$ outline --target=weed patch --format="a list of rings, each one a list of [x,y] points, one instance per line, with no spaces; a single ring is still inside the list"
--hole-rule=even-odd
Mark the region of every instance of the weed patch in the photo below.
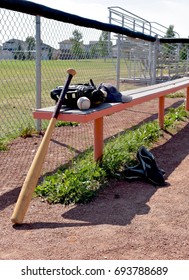
[[[71,122],[61,121],[57,121],[56,126],[57,127],[71,126],[72,127],[79,126],[79,123],[77,122]]]
[[[7,142],[3,139],[0,139],[0,151],[6,151],[8,148]]]

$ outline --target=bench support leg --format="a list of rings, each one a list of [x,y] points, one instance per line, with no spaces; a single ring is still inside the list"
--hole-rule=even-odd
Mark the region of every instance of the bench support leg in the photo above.
[[[160,97],[159,98],[159,125],[162,130],[164,126],[164,112],[165,98],[166,97],[162,96]]]
[[[187,87],[186,90],[186,101],[185,108],[188,112],[189,110],[189,87]]]
[[[99,118],[94,120],[94,160],[96,161],[100,161],[102,159],[103,151],[103,117]]]

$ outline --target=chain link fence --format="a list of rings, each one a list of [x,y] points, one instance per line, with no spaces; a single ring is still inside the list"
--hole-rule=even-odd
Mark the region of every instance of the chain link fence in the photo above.
[[[188,72],[188,46],[159,44],[158,41],[154,42],[148,42],[143,40],[131,38],[127,36],[94,28],[83,27],[78,25],[32,15],[7,9],[1,8],[0,13],[0,26],[1,30],[0,37],[0,116],[1,139],[11,135],[19,135],[24,129],[37,127],[32,117],[32,111],[36,108],[53,105],[54,103],[50,97],[50,91],[57,86],[61,85],[65,82],[67,68],[76,68],[77,74],[74,78],[73,83],[83,83],[87,82],[92,78],[96,86],[102,82],[110,82],[122,90],[131,89],[130,83],[134,85],[139,81],[145,84],[151,84],[165,79],[169,79],[173,76],[186,75]],[[45,128],[45,120],[42,127]]]
[[[1,27],[2,31],[0,40],[1,44],[0,55],[0,81],[1,85],[0,90],[0,110],[1,118],[0,122],[1,132],[1,137],[12,134],[19,133],[24,129],[28,127],[36,127],[32,115],[32,110],[40,106],[49,106],[55,104],[50,97],[50,91],[57,86],[64,84],[67,68],[76,68],[77,74],[74,78],[73,83],[81,83],[88,82],[91,77],[96,85],[102,82],[110,82],[115,83],[116,79],[116,59],[111,57],[108,52],[108,48],[106,40],[107,34],[91,28],[86,28],[49,19],[32,16],[22,13],[1,9]],[[37,57],[37,35],[40,39],[40,56]]]

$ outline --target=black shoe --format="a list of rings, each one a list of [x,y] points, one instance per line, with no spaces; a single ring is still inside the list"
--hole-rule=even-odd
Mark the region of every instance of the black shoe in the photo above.
[[[165,175],[165,171],[163,169],[159,168],[156,162],[154,155],[143,146],[141,146],[141,147],[137,153],[137,158],[139,161],[140,162],[141,162],[140,158],[141,156],[143,157],[147,157],[151,159],[151,161],[154,161],[158,170],[164,175]]]
[[[164,180],[165,171],[159,168],[156,162],[154,155],[150,152],[144,147],[142,146],[137,153],[137,157],[139,161],[142,166],[146,179],[147,179],[155,185],[162,186],[166,185],[165,184],[165,178]]]
[[[126,165],[125,164],[125,168],[123,172],[124,178],[129,180],[140,179],[142,178],[143,179],[145,178],[145,174],[141,164],[139,163],[138,165],[131,167],[130,167]]]

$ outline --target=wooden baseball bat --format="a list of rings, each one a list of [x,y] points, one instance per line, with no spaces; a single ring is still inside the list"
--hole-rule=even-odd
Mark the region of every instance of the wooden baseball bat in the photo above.
[[[21,190],[17,201],[12,215],[11,220],[14,224],[21,224],[27,211],[30,202],[32,198],[32,196],[41,172],[42,167],[48,148],[49,144],[53,131],[55,127],[56,121],[62,105],[65,95],[67,91],[72,78],[76,73],[77,72],[73,69],[68,69],[67,71],[68,75],[67,79],[63,88],[59,99],[56,105],[55,109],[44,136],[31,165],[25,180]]]

